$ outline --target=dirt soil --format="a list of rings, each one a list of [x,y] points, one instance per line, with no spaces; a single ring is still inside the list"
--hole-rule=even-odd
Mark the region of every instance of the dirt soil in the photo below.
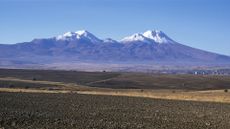
[[[166,100],[131,97],[112,96],[92,95],[81,95],[74,93],[57,94],[37,93],[14,93],[0,92],[0,128],[9,129],[23,128],[24,129],[37,129],[54,128],[61,129],[65,128],[70,129],[76,128],[77,129],[230,129],[230,104],[219,103],[197,102]]]

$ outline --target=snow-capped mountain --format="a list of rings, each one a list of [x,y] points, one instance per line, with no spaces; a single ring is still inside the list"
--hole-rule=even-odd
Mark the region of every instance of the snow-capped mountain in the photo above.
[[[161,31],[156,30],[152,31],[153,30],[149,30],[145,32],[144,31],[143,36],[145,36],[145,37],[153,40],[157,43],[174,43],[176,42],[171,39],[165,34]]]
[[[135,42],[137,41],[149,43],[160,43],[158,44],[167,43],[177,43],[171,39],[165,34],[161,31],[156,30],[152,31],[153,30],[149,30],[143,33],[144,34],[137,33],[130,36],[126,37],[121,40],[121,42],[126,43]]]
[[[4,64],[7,66],[17,64],[43,64],[59,62],[69,63],[70,62],[82,62],[87,61],[101,63],[99,62],[120,63],[127,63],[131,64],[140,63],[151,63],[178,64],[190,64],[188,65],[197,64],[203,65],[216,64],[230,64],[230,57],[194,48],[178,43],[165,34],[164,32],[155,30],[153,31],[149,30],[143,33],[137,33],[126,37],[119,41],[114,40],[110,38],[104,39],[98,38],[91,33],[85,30],[73,32],[68,32],[61,35],[50,38],[44,39],[35,39],[29,42],[20,43],[9,45],[0,44],[0,67]]]
[[[121,42],[125,43],[134,42],[142,42],[151,43],[150,39],[139,33],[135,33],[137,34],[134,34],[130,36],[126,37],[121,40]]]
[[[65,40],[69,41],[78,40],[89,40],[87,41],[94,43],[98,43],[102,41],[95,36],[89,32],[85,30],[78,30],[80,31],[72,32],[67,32],[62,35],[60,35],[54,38],[57,40]]]

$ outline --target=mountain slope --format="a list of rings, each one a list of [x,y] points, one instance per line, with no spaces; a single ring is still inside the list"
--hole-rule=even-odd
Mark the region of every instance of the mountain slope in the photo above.
[[[104,40],[98,38],[91,33],[85,30],[73,32],[68,32],[58,36],[50,38],[44,39],[35,39],[30,42],[19,43],[11,45],[7,45],[1,44],[0,47],[1,54],[0,57],[0,66],[10,64],[14,65],[15,64],[46,64],[58,62],[63,62],[67,63],[76,62],[83,62],[87,61],[99,63],[103,62],[116,63],[124,63],[139,64],[150,63],[179,64],[185,65],[188,64],[190,65],[195,64],[205,65],[210,64],[230,64],[230,57],[197,49],[178,43],[170,38],[166,34],[161,31],[147,31],[142,34],[138,33],[134,34],[130,36],[126,37],[120,41],[117,41],[109,38]]]

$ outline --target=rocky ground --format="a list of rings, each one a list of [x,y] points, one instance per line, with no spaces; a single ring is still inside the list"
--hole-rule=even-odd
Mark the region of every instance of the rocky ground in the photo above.
[[[158,129],[230,129],[230,104],[218,103],[197,102],[164,100],[132,97],[128,97],[89,95],[80,95],[75,93],[63,94],[28,93],[14,93],[0,92],[0,128],[9,129],[19,128],[28,129],[62,128],[91,129]]]

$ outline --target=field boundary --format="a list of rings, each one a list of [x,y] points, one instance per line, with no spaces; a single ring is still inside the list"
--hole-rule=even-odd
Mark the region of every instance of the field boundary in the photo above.
[[[209,91],[202,92],[198,91],[186,92],[181,91],[177,93],[164,92],[158,91],[149,92],[127,91],[111,91],[107,92],[103,91],[79,91],[76,93],[82,94],[99,95],[118,96],[136,97],[140,97],[157,99],[176,100],[190,101],[209,102],[217,102],[226,103],[230,103],[230,93],[224,93],[223,90],[218,90],[212,91],[213,90]]]
[[[213,91],[212,90],[208,91],[189,91],[191,92],[180,91],[173,93],[169,91],[165,90],[144,91],[132,90],[100,90],[102,91],[96,90],[95,91],[91,90],[87,91],[88,90],[83,91],[79,91],[61,90],[50,90],[32,89],[12,88],[0,88],[0,92],[14,92],[33,93],[75,93],[79,94],[96,95],[115,96],[137,97],[148,98],[158,99],[173,100],[191,101],[206,102],[215,102],[226,103],[230,103],[230,93],[225,93],[221,90],[217,90]]]
[[[63,90],[47,90],[33,89],[29,89],[15,88],[0,88],[0,92],[11,92],[16,93],[14,92],[18,93],[16,92],[29,93],[71,93],[71,91]]]

